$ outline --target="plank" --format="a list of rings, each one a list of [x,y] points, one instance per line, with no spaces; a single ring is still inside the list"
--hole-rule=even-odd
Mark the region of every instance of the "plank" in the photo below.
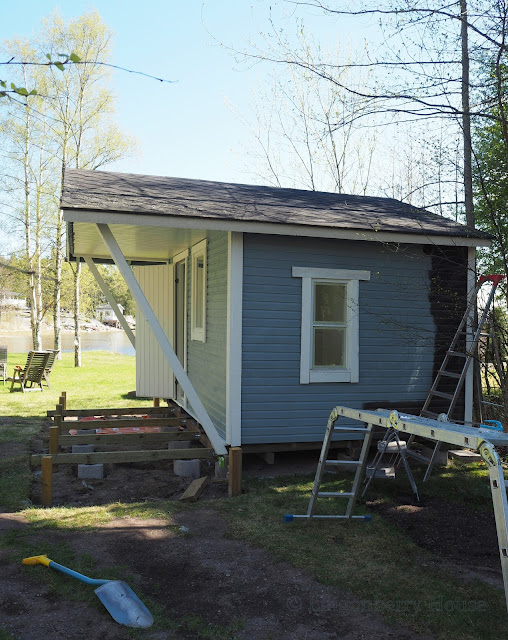
[[[133,451],[100,452],[88,453],[62,453],[51,456],[35,455],[31,456],[31,462],[32,466],[36,466],[40,465],[45,457],[51,457],[54,464],[89,464],[112,463],[110,464],[137,462],[146,462],[162,460],[209,458],[216,456],[212,449],[196,448],[191,448],[189,449],[155,450]]]
[[[140,418],[110,419],[103,420],[71,421],[64,421],[62,428],[65,429],[73,428],[83,430],[116,428],[129,427],[171,426],[185,426],[185,419],[173,418],[167,418],[150,418],[146,419]]]
[[[197,501],[199,497],[207,485],[209,480],[208,475],[194,480],[185,491],[179,499],[180,501],[185,502],[193,502]]]
[[[69,446],[83,444],[120,444],[118,445],[146,442],[152,442],[189,441],[199,439],[199,435],[191,433],[178,431],[173,432],[151,433],[127,434],[106,434],[74,435],[64,435],[60,436],[59,441],[60,446]]]
[[[64,411],[64,417],[86,417],[98,415],[98,416],[117,415],[144,415],[149,414],[174,416],[174,409],[171,407],[157,407],[148,406],[144,407],[112,408],[76,409]],[[47,411],[47,417],[53,417],[58,413],[54,411]]]

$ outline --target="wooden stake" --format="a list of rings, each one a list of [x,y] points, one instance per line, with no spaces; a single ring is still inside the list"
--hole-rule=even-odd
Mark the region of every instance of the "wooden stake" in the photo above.
[[[41,500],[44,507],[52,507],[52,456],[42,456],[42,485]]]
[[[56,409],[57,413],[54,417],[54,422],[56,427],[57,426],[59,430],[59,433],[61,433],[63,429],[63,423],[64,419],[63,414],[63,406],[62,404],[58,404],[57,406],[56,404]]]
[[[230,498],[241,495],[242,489],[241,485],[242,481],[242,451],[241,447],[231,447],[229,450],[229,479],[228,494]]]
[[[52,426],[49,430],[49,454],[57,454],[59,451],[59,444],[58,440],[59,440],[60,431],[58,426]]]
[[[160,407],[160,398],[156,397],[154,397],[153,400],[153,406],[156,407]]]
[[[64,412],[67,408],[66,395],[66,391],[62,391],[61,394],[61,403],[63,406],[63,410]]]

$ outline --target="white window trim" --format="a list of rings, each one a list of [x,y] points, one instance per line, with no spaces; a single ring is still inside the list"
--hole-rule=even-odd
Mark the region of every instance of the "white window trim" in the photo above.
[[[193,246],[191,250],[191,336],[191,340],[203,342],[206,342],[206,310],[207,288],[207,239],[204,240]],[[195,327],[196,296],[197,294],[196,288],[195,267],[197,257],[203,257],[204,283],[202,295],[203,315],[203,327]]]
[[[359,381],[359,280],[370,280],[370,271],[303,267],[292,267],[292,276],[302,278],[301,350],[300,367],[300,384],[306,384],[320,382],[341,382],[354,383]],[[347,369],[327,368],[312,369],[313,319],[313,285],[314,281],[323,282],[330,282],[347,285]]]

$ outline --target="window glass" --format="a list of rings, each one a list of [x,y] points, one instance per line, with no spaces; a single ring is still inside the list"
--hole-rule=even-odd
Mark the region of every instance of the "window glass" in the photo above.
[[[314,327],[313,334],[314,332],[313,367],[328,367],[332,366],[346,368],[346,328],[324,327]]]
[[[314,322],[331,322],[346,323],[346,314],[347,286],[344,284],[328,283],[316,283],[314,290]]]

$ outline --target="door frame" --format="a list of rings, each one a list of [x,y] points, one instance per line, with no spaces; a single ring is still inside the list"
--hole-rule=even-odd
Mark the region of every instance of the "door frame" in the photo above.
[[[184,302],[184,322],[183,339],[184,349],[182,366],[187,372],[187,365],[188,345],[187,341],[188,329],[188,264],[189,250],[187,249],[172,257],[173,273],[173,343],[176,354],[177,340],[177,289],[176,284],[177,264],[181,262],[185,263]],[[178,381],[173,375],[173,398],[178,402],[177,389]],[[187,399],[184,393],[183,398],[183,406],[187,407]]]

